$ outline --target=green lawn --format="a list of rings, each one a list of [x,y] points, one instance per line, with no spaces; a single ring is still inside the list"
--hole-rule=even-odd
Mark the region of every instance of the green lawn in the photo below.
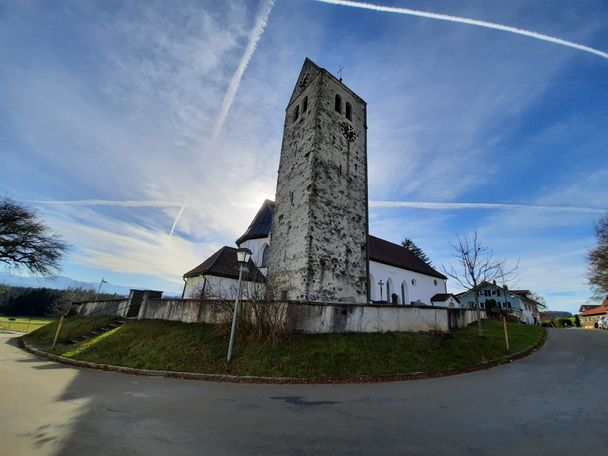
[[[155,320],[145,321],[129,321],[123,326],[101,336],[78,345],[60,345],[55,352],[75,359],[138,368],[193,372],[245,375],[305,377],[339,377],[417,372],[433,373],[453,369],[461,369],[500,358],[525,349],[537,343],[545,332],[538,326],[509,324],[511,352],[505,350],[502,323],[497,321],[484,321],[485,338],[478,338],[476,325],[445,335],[424,333],[338,334],[313,335],[295,334],[275,344],[264,344],[238,335],[233,360],[229,366],[225,362],[228,340],[225,334],[219,335],[217,329],[207,324],[190,324]],[[27,342],[42,346],[50,344],[53,333],[50,326],[27,336]]]
[[[58,339],[59,344],[68,340],[88,333],[92,330],[103,327],[117,319],[115,316],[105,316],[103,317],[68,317],[64,319],[64,323]],[[53,341],[59,323],[59,319],[55,319],[49,324],[40,328],[39,330],[32,332],[26,336],[26,341],[31,344],[45,348],[51,345]]]
[[[20,317],[0,316],[0,331],[31,332],[55,320],[53,317],[30,317]],[[11,321],[12,317],[16,320]]]

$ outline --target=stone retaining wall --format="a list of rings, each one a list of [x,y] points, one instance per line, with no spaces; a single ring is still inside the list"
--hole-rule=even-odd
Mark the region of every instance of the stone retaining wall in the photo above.
[[[270,305],[275,315],[279,316],[288,330],[309,333],[383,332],[392,331],[410,331],[414,332],[445,331],[462,328],[476,320],[475,310],[452,308],[421,306],[367,305],[362,304],[293,302],[289,302],[275,302],[271,304],[257,304],[257,306]],[[215,324],[231,318],[232,302],[194,300],[190,299],[165,299],[153,297],[158,296],[158,292],[144,292],[138,310],[137,319],[157,319],[183,322],[187,323],[200,322]],[[128,313],[129,300],[77,303],[77,315],[103,315],[117,314],[125,317]],[[245,318],[254,319],[256,304],[246,301],[241,303],[240,312]],[[483,319],[486,312],[481,312]]]

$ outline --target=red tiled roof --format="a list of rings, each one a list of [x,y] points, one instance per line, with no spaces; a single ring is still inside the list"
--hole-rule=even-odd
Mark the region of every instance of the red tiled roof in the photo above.
[[[597,305],[581,305],[579,309],[579,313],[594,309],[600,306],[599,304]]]
[[[579,315],[582,316],[586,316],[601,315],[608,314],[608,304],[603,304],[593,308],[580,313]]]

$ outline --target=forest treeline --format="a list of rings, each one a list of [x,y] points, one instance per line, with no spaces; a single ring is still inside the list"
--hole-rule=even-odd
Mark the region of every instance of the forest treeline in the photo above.
[[[92,300],[96,298],[96,290],[81,288],[70,288],[63,290],[48,288],[17,287],[0,284],[0,314],[15,316],[55,316],[60,315],[68,310],[73,302]],[[122,297],[120,294],[99,293],[98,299],[118,299]]]

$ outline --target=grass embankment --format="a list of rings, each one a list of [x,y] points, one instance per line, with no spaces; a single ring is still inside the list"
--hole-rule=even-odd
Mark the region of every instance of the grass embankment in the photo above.
[[[55,320],[55,318],[39,317],[20,317],[0,316],[0,331],[11,331],[27,333],[35,330]]]
[[[70,339],[84,335],[95,329],[102,328],[118,318],[114,316],[106,316],[94,318],[70,317],[66,318],[57,342],[63,343]],[[58,319],[45,325],[25,336],[25,340],[30,344],[44,348],[52,344],[59,323]]]
[[[74,359],[137,368],[190,372],[264,376],[305,377],[342,377],[417,372],[433,373],[454,369],[463,369],[521,351],[537,343],[542,337],[544,330],[538,326],[509,324],[511,352],[505,350],[502,322],[484,321],[485,338],[478,338],[476,324],[447,335],[415,333],[292,335],[274,344],[265,344],[237,336],[233,361],[229,366],[225,362],[228,340],[225,334],[220,335],[214,326],[203,324],[188,324],[164,321],[130,321],[123,326],[79,345],[59,346],[55,352]],[[51,343],[45,327],[45,335],[34,333],[27,337],[28,342],[37,345]]]

